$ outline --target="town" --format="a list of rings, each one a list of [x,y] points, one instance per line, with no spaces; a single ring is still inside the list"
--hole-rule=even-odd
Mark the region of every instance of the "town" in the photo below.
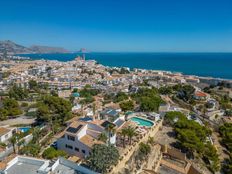
[[[73,174],[77,173],[90,174],[106,173],[113,174],[171,174],[189,174],[232,173],[232,81],[228,80],[187,75],[172,72],[140,69],[132,69],[125,67],[106,67],[93,60],[84,60],[86,55],[82,54],[72,61],[62,62],[54,60],[35,60],[21,59],[1,60],[0,66],[0,173],[7,174]]]

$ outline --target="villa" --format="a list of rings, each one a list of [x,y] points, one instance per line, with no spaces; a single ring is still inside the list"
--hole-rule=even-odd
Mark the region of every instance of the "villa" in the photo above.
[[[159,107],[159,113],[165,113],[169,111],[170,109],[170,104],[161,104]]]
[[[1,127],[0,128],[0,142],[5,142],[13,136],[13,134],[17,132],[16,128]]]
[[[63,134],[57,141],[57,147],[58,149],[66,151],[69,155],[77,156],[80,158],[84,158],[91,154],[91,151],[94,144],[103,144],[104,142],[98,140],[98,138],[100,134],[104,134],[109,137],[109,140],[111,144],[115,144],[116,142],[116,134],[110,133],[106,130],[111,124],[113,127],[117,126],[112,123],[108,121],[104,120],[84,121],[77,120],[79,121],[74,121],[67,127],[63,133]]]
[[[116,120],[119,116],[119,112],[116,110],[111,108],[107,108],[100,113],[100,117],[101,119],[105,119],[111,121],[112,122]]]
[[[200,91],[196,91],[194,95],[194,98],[197,100],[204,100],[208,99],[209,96],[205,93]]]

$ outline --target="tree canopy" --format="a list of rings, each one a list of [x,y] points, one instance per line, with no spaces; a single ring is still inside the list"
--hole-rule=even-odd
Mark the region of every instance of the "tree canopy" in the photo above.
[[[178,111],[169,111],[171,112],[167,112],[165,115],[165,122],[172,125],[176,122],[174,121],[182,120],[186,119],[186,116],[182,113]]]
[[[59,157],[63,157],[67,156],[66,152],[61,150],[56,150],[55,148],[51,147],[48,148],[43,152],[42,157],[46,159],[53,159]]]
[[[15,99],[9,98],[5,98],[3,101],[3,106],[4,107],[0,108],[0,120],[4,120],[7,119],[8,116],[16,116],[22,114],[22,112],[17,101]]]
[[[225,123],[225,124],[219,127],[219,133],[221,134],[222,138],[222,142],[227,148],[230,152],[231,154],[232,152],[232,123]]]
[[[224,164],[222,168],[222,169],[225,174],[229,173],[228,174],[232,173],[232,155],[229,155],[231,156],[227,159],[225,159]]]
[[[113,100],[115,103],[123,101],[128,99],[128,95],[127,94],[123,92],[121,92],[117,93],[117,94],[114,98]]]
[[[151,151],[151,146],[147,143],[143,143],[142,141],[139,145],[138,158],[141,159],[145,159],[145,156],[146,158]]]
[[[165,118],[165,122],[173,126],[176,133],[176,137],[180,146],[182,149],[186,149],[188,153],[192,155],[193,157],[195,153],[199,153],[200,157],[204,158],[210,161],[208,167],[213,171],[218,171],[220,168],[220,164],[219,159],[216,148],[209,142],[208,137],[213,133],[210,129],[203,125],[201,125],[193,120],[188,120],[186,116],[183,113],[179,112],[173,111],[171,112],[166,113]]]
[[[174,91],[176,91],[177,97],[182,100],[186,102],[190,102],[193,98],[193,95],[195,91],[195,88],[193,86],[189,85],[183,85],[177,84],[179,85],[175,85],[173,88]]]
[[[97,172],[104,173],[106,173],[107,169],[111,166],[117,164],[117,162],[119,159],[119,153],[115,146],[111,145],[107,145],[109,146],[102,144],[95,144],[92,149],[91,153],[87,159],[87,163],[91,169]]]
[[[172,94],[173,90],[172,87],[168,86],[164,86],[159,88],[159,93],[163,95],[165,95]]]
[[[140,106],[140,110],[144,112],[157,112],[159,108],[160,104],[164,103],[164,102],[160,97],[157,89],[155,88],[150,89],[148,88],[140,88],[137,93],[132,95],[132,97]]]
[[[98,94],[100,92],[98,90],[90,88],[92,86],[86,85],[83,89],[79,91],[80,95],[80,97],[82,97],[86,98],[94,96]]]
[[[41,146],[40,148],[40,145],[32,143],[30,143],[25,146],[20,150],[20,154],[23,154],[35,157],[39,154]]]
[[[38,90],[38,86],[39,87],[37,82],[34,80],[30,80],[28,83],[29,89],[32,90],[36,90],[34,91]]]
[[[36,113],[36,115],[39,120],[47,121],[55,120],[60,123],[64,123],[66,120],[70,118],[71,114],[70,112],[72,107],[70,102],[69,101],[59,97],[46,95],[41,98],[41,101],[38,102],[38,109]]]
[[[132,111],[134,108],[134,102],[131,100],[127,100],[129,101],[124,101],[119,104],[121,109],[123,109],[121,110],[125,112],[126,111]]]
[[[10,89],[8,93],[10,98],[13,98],[17,100],[22,100],[28,97],[28,92],[26,88],[23,88],[18,86],[14,84]]]

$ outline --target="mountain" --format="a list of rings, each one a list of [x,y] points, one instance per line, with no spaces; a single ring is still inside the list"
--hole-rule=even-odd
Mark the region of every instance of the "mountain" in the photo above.
[[[10,54],[14,54],[27,53],[31,53],[30,49],[21,45],[15,43],[9,40],[5,40],[7,41],[0,41],[0,53],[8,52],[6,53]]]
[[[36,45],[30,47],[26,47],[15,43],[9,40],[5,40],[7,41],[0,41],[0,53],[6,53],[7,51],[7,54],[20,54],[25,53],[23,54],[38,53],[65,53],[69,52],[69,51],[63,48],[59,47],[42,46]]]
[[[34,52],[37,53],[65,53],[69,52],[69,51],[61,47],[53,47],[45,46],[33,45],[35,46],[31,46],[29,49]]]

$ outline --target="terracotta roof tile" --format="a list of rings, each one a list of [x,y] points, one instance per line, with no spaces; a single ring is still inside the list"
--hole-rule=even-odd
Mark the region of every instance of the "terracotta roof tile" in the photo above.
[[[202,97],[206,97],[208,95],[206,93],[199,91],[198,91],[194,94],[197,96]]]
[[[91,148],[94,144],[105,144],[101,141],[98,141],[98,140],[94,138],[89,135],[87,135],[83,136],[80,140],[81,142]]]

